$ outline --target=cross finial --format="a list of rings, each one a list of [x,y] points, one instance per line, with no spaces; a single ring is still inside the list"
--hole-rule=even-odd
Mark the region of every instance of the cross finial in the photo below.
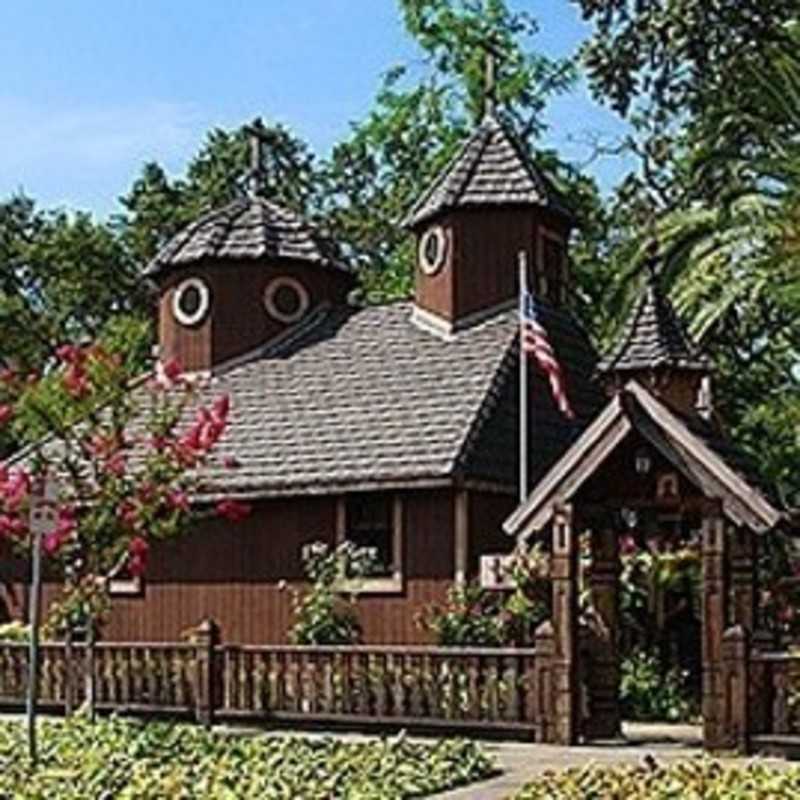
[[[244,127],[244,132],[248,135],[249,147],[249,168],[245,176],[244,182],[248,195],[254,198],[257,194],[263,177],[262,156],[262,146],[266,139],[266,128],[261,118],[257,116],[252,123]]]
[[[494,37],[491,36],[481,43],[485,53],[484,105],[484,116],[492,116],[495,112],[496,103],[497,77],[497,63],[501,56],[501,53]]]

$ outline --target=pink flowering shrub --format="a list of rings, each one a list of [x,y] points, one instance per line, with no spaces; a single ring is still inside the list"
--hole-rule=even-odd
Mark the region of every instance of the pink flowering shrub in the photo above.
[[[211,509],[198,509],[192,502],[199,469],[214,459],[214,451],[229,425],[230,399],[226,394],[207,400],[197,382],[184,377],[177,362],[158,363],[151,378],[133,381],[121,359],[99,347],[61,346],[57,351],[57,363],[44,375],[19,375],[7,369],[0,373],[0,426],[13,426],[17,440],[29,444],[18,457],[0,467],[0,543],[27,554],[31,546],[28,522],[33,487],[48,474],[59,482],[60,496],[55,528],[42,539],[43,554],[64,576],[66,596],[80,599],[78,605],[89,613],[105,607],[105,587],[109,577],[121,571],[133,576],[144,575],[149,565],[152,543],[185,532],[198,517],[217,515],[236,523],[247,517],[250,507],[234,500],[223,500]]]

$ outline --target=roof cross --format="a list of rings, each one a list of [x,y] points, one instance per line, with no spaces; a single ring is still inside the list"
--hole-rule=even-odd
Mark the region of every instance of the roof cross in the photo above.
[[[485,52],[484,104],[484,116],[492,116],[495,112],[497,97],[497,64],[502,58],[502,53],[494,37],[490,36],[480,44]]]
[[[243,129],[248,136],[249,150],[249,167],[244,176],[244,184],[246,192],[250,197],[257,197],[262,181],[265,176],[265,172],[263,168],[263,146],[267,139],[267,130],[260,116],[247,125]]]

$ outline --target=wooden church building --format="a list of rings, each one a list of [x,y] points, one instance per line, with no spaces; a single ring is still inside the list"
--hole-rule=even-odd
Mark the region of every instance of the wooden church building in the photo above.
[[[684,510],[692,526],[705,498],[720,500],[730,518],[758,533],[778,525],[781,513],[724,437],[712,414],[709,362],[697,355],[654,277],[638,301],[615,349],[601,362],[572,312],[568,243],[574,220],[555,188],[491,110],[413,208],[403,224],[416,238],[415,292],[408,301],[366,307],[352,301],[356,278],[331,244],[300,217],[251,191],[224,207],[205,214],[173,238],[146,268],[146,278],[157,287],[159,356],[178,360],[186,370],[209,374],[208,393],[231,396],[230,424],[219,444],[214,464],[203,469],[198,502],[234,498],[251,504],[252,514],[241,523],[205,519],[180,539],[154,545],[146,578],[139,585],[117,582],[105,638],[120,641],[172,641],[206,617],[217,621],[226,642],[285,643],[292,620],[292,591],[303,586],[302,552],[309,543],[352,541],[378,551],[378,570],[359,584],[358,615],[365,643],[421,643],[427,640],[414,618],[427,603],[443,601],[450,586],[477,579],[481,555],[508,552],[553,522],[564,504],[580,503],[583,522],[601,531],[594,570],[598,603],[613,628],[618,555],[619,511]],[[539,319],[563,368],[574,420],[558,412],[545,377],[531,363],[527,380],[531,411],[527,445],[530,494],[520,506],[518,260],[522,252],[528,266],[527,282],[538,299]],[[574,619],[574,593],[565,592],[565,608],[554,607],[555,618]]]
[[[291,622],[291,590],[301,586],[303,546],[318,540],[334,545],[346,539],[377,549],[380,570],[360,584],[358,614],[366,643],[406,643],[426,641],[413,619],[426,603],[443,600],[450,585],[476,578],[481,554],[508,551],[514,543],[501,526],[518,502],[518,378],[517,258],[526,252],[551,340],[566,368],[577,424],[560,417],[542,377],[532,372],[530,389],[536,423],[531,433],[530,473],[534,479],[566,449],[603,399],[592,380],[596,358],[589,340],[569,311],[570,280],[567,243],[573,219],[556,192],[493,113],[488,114],[456,156],[415,205],[404,224],[417,238],[416,289],[410,301],[363,307],[348,302],[356,279],[332,246],[301,218],[253,192],[196,220],[165,246],[145,271],[158,288],[160,356],[178,359],[187,370],[211,373],[209,393],[231,395],[231,423],[216,452],[235,469],[210,468],[202,475],[202,501],[232,496],[253,506],[249,519],[235,525],[219,520],[206,521],[178,540],[156,545],[141,592],[114,597],[112,619],[104,634],[108,639],[170,640],[206,616],[218,621],[226,641],[285,642]]]

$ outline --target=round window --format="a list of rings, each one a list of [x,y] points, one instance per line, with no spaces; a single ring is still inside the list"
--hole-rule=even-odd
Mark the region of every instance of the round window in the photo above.
[[[308,309],[310,302],[309,294],[303,285],[294,278],[286,277],[281,277],[273,280],[267,285],[264,295],[265,308],[270,316],[283,323],[293,323],[301,319]]]
[[[208,286],[198,278],[189,278],[178,285],[173,295],[172,306],[173,315],[178,322],[185,326],[191,326],[199,324],[205,317],[210,305],[210,292]]]
[[[420,240],[419,247],[419,262],[422,269],[427,275],[432,275],[439,271],[444,264],[447,253],[447,237],[444,229],[440,226],[434,226],[425,232]]]

